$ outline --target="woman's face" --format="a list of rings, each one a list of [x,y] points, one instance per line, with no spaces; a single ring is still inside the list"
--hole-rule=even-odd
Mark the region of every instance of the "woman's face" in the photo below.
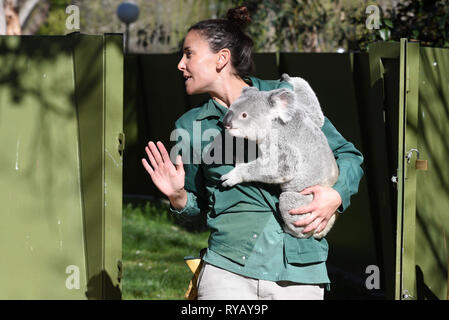
[[[178,65],[178,69],[183,72],[185,79],[186,92],[190,95],[200,93],[209,92],[212,88],[214,81],[218,78],[217,67],[218,54],[212,52],[207,41],[202,37],[198,31],[192,30],[187,35],[184,41],[183,50],[183,56]]]

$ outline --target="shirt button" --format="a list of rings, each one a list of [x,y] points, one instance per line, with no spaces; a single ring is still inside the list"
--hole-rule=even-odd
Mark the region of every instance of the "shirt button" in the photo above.
[[[255,234],[254,233],[253,238],[257,238],[257,234]]]
[[[244,256],[241,257],[243,258],[241,259],[246,260],[246,257]]]

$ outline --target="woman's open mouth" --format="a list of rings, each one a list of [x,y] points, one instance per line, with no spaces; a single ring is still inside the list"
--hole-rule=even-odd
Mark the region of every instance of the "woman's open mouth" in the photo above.
[[[193,77],[189,76],[184,75],[185,81],[186,84],[188,80],[192,78]]]

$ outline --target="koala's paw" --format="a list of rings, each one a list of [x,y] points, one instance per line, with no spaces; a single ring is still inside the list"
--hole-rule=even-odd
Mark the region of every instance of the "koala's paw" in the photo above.
[[[221,176],[222,184],[225,187],[231,187],[242,182],[243,180],[239,174],[237,174],[235,170],[231,170],[230,172],[226,174]]]

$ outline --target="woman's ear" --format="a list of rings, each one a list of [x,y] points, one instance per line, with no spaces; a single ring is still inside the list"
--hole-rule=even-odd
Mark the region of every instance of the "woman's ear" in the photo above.
[[[217,69],[222,69],[227,65],[231,58],[231,53],[229,49],[225,48],[222,48],[217,54]]]

